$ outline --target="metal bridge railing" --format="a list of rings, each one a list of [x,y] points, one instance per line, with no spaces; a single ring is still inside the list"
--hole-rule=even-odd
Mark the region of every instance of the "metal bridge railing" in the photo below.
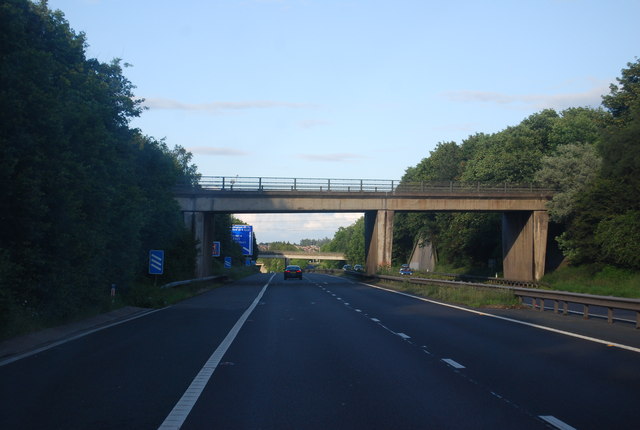
[[[335,192],[361,192],[396,193],[524,193],[538,192],[553,193],[553,189],[532,184],[466,182],[456,182],[452,181],[404,183],[399,180],[355,179],[303,178],[209,176],[202,176],[196,186],[177,186],[181,190],[258,191]]]

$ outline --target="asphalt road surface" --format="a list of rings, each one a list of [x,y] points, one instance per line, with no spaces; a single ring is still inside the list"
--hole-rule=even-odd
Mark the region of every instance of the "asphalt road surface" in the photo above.
[[[0,366],[0,428],[5,429],[483,429],[572,429],[637,429],[640,422],[640,349],[622,343],[614,345],[511,321],[498,311],[499,318],[457,307],[446,306],[374,288],[349,279],[308,273],[303,280],[284,280],[281,273],[273,275],[255,275],[168,308],[94,333]]]

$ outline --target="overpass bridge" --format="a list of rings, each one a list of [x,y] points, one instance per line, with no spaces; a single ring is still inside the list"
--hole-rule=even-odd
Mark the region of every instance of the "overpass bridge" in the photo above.
[[[317,252],[295,251],[261,251],[258,258],[267,258],[286,259],[284,260],[293,259],[316,260],[325,260],[344,261],[345,257],[343,253],[331,252]]]
[[[402,183],[396,180],[293,178],[238,177],[213,176],[201,178],[198,184],[176,188],[175,196],[185,216],[185,220],[201,243],[209,243],[212,236],[211,221],[215,213],[287,213],[350,212],[365,213],[365,247],[367,273],[374,273],[379,266],[391,263],[393,232],[393,220],[395,212],[497,212],[502,214],[502,240],[504,277],[516,280],[538,280],[544,275],[548,229],[548,216],[546,205],[553,195],[553,190],[530,185],[444,182],[418,183]],[[206,276],[210,257],[201,252],[197,276]]]

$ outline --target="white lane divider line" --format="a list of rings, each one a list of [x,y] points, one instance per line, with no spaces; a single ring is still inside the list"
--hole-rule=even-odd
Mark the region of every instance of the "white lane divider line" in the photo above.
[[[400,333],[396,333],[397,335],[406,340],[406,339],[410,339],[411,337],[403,333],[399,332]]]
[[[442,361],[457,369],[463,369],[466,367],[462,365],[451,359],[442,359]]]
[[[362,311],[363,310],[357,309],[355,309],[356,312],[361,313]]]
[[[218,347],[204,365],[173,409],[159,428],[159,430],[180,429],[194,406],[223,357],[251,313],[255,308],[264,294],[270,282],[275,277],[275,273],[264,286],[252,303],[245,311]]]
[[[560,430],[576,430],[575,428],[567,424],[553,416],[548,415],[544,416],[540,415],[539,418],[545,421],[556,428]]]
[[[376,318],[371,318],[371,320],[378,323],[379,321],[380,323],[380,320]]]

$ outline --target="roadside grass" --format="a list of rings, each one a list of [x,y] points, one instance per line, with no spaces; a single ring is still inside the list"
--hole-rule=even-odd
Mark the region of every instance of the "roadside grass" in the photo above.
[[[377,284],[393,290],[404,292],[418,296],[444,302],[456,304],[476,308],[516,308],[521,306],[517,297],[507,290],[466,286],[446,286],[423,284],[412,284],[406,281],[394,281],[384,280],[384,282],[378,282]]]
[[[541,280],[541,284],[547,289],[596,295],[633,298],[640,298],[640,272],[618,268],[607,265],[592,264],[580,266],[563,266],[548,274]],[[405,282],[408,286],[402,287],[402,291],[417,290],[414,294],[454,303],[459,303],[475,307],[497,306],[508,307],[517,305],[517,298],[510,299],[512,295],[505,291],[468,287],[431,286],[417,285],[412,285]],[[461,274],[492,277],[481,271],[471,271],[467,268],[458,268],[440,265],[435,273],[423,273],[415,272],[413,276],[418,277],[422,276],[435,279],[449,279],[442,273],[453,274]],[[398,267],[385,267],[379,273],[398,277]],[[396,289],[398,283],[393,282],[388,284]]]
[[[227,276],[228,281],[205,281],[169,288],[161,288],[151,282],[137,284],[123,290],[118,290],[114,299],[106,295],[91,306],[79,309],[71,315],[61,318],[46,318],[33,310],[16,307],[2,321],[0,328],[0,341],[46,329],[83,320],[127,306],[150,308],[160,308],[171,305],[219,287],[232,280],[240,279],[256,273],[256,269],[249,267],[234,267],[219,274]]]
[[[582,266],[570,266],[562,267],[549,274],[545,275],[542,281],[549,285],[550,289],[598,295],[632,298],[640,298],[640,272],[631,271],[610,266],[596,265],[586,265]]]
[[[254,268],[246,267],[234,267],[226,270],[218,274],[226,276],[226,280],[218,280],[200,281],[168,288],[163,288],[150,284],[140,284],[133,287],[123,295],[122,301],[123,305],[133,306],[147,308],[160,308],[171,305],[219,287],[230,281],[240,279],[251,275],[257,273]]]

